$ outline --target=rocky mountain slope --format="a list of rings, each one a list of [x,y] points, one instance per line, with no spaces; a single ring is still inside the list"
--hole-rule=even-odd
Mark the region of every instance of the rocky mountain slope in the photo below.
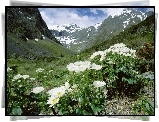
[[[21,57],[29,59],[36,59],[49,57],[56,58],[61,57],[72,54],[74,53],[65,47],[63,47],[61,43],[52,35],[47,26],[45,22],[42,18],[38,8],[18,8],[12,7],[14,8],[9,7],[11,8],[7,8],[7,58],[14,58]]]
[[[144,43],[152,43],[154,46],[155,42],[155,14],[152,14],[152,15],[148,17],[143,21],[139,23],[136,25],[130,26],[132,27],[125,29],[122,33],[121,31],[118,35],[111,37],[113,38],[102,40],[104,41],[100,43],[95,45],[90,48],[83,51],[80,53],[87,53],[89,54],[95,52],[95,51],[104,50],[117,43],[122,43],[126,44],[129,48],[132,48],[137,50],[142,47],[143,47]]]
[[[44,20],[43,20],[39,11],[38,8],[7,8],[7,32],[14,33],[18,37],[25,41],[27,41],[27,39],[36,39],[34,38],[40,39],[44,37],[44,36],[47,37],[55,42],[60,44],[60,43],[50,32]]]

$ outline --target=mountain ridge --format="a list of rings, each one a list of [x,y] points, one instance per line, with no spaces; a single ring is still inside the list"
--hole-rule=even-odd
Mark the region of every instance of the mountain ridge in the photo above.
[[[63,43],[63,45],[70,49],[71,49],[74,51],[79,52],[87,48],[88,48],[98,42],[97,38],[99,41],[110,38],[116,35],[133,25],[135,25],[146,19],[146,17],[150,16],[153,12],[144,12],[146,13],[137,10],[131,9],[124,9],[121,15],[116,15],[112,17],[111,15],[107,18],[101,23],[98,23],[93,26],[90,26],[86,28],[82,28],[82,29],[77,25],[80,29],[81,30],[74,30],[74,32],[70,33],[66,30],[61,30],[60,32],[57,30],[50,30],[55,37],[61,42]],[[95,26],[98,25],[98,28]]]
[[[8,8],[7,9],[7,32],[13,33],[18,37],[25,41],[27,41],[27,39],[33,39],[38,38],[36,39],[41,39],[45,36],[59,44],[61,43],[51,34],[51,33],[48,28],[39,11],[38,8],[22,8],[10,7]]]

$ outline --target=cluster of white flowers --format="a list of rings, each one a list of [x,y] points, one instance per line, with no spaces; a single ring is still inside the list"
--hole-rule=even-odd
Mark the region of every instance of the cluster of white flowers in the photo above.
[[[101,87],[107,84],[103,81],[94,81],[93,84],[94,86],[98,88],[99,87]]]
[[[37,88],[33,88],[32,92],[36,94],[37,94],[43,91],[45,89],[42,87],[35,87]]]
[[[37,72],[41,72],[45,69],[39,68],[35,71]]]
[[[23,75],[22,78],[25,79],[29,78],[29,75]]]
[[[49,108],[50,107],[51,107],[58,103],[59,102],[59,98],[54,96],[50,96],[47,102],[47,104],[50,104]]]
[[[100,61],[101,61],[105,58],[106,52],[104,51],[96,51],[98,52],[94,52],[91,56],[90,59],[94,59],[96,56],[100,55],[101,56]]]
[[[82,62],[83,61],[77,61],[79,62],[71,63],[68,65],[67,64],[67,69],[70,71],[76,71],[74,72],[78,73],[82,71],[85,71],[87,69],[94,69],[99,70],[103,67],[100,65],[96,65],[94,62],[92,65],[90,61],[86,61]]]
[[[110,49],[114,55],[115,52],[120,54],[121,55],[130,56],[135,57],[136,55],[135,56],[136,50],[130,49],[128,47],[127,48],[125,44],[121,43],[117,44],[116,44],[112,46],[111,45],[109,49]],[[108,52],[109,52],[109,51],[108,50]]]
[[[86,61],[82,62],[83,61],[78,61],[74,63],[69,63],[71,64],[67,65],[67,69],[70,71],[76,71],[74,72],[78,73],[85,70],[90,68],[91,64],[91,62],[90,61]]]
[[[12,80],[13,81],[17,80],[21,78],[25,79],[29,78],[29,75],[24,75],[18,74],[14,76]]]
[[[130,49],[127,47],[126,46],[126,45],[122,43],[117,43],[119,44],[116,44],[112,46],[110,46],[110,48],[103,51],[99,51],[95,52],[91,55],[90,59],[94,59],[97,55],[100,55],[101,56],[100,61],[102,61],[105,57],[107,53],[112,52],[112,54],[117,53],[121,55],[130,56],[135,57],[136,55],[135,56],[136,50]]]
[[[49,94],[49,98],[47,102],[47,104],[50,104],[50,108],[51,107],[57,103],[59,102],[59,98],[63,96],[65,93],[72,92],[73,90],[74,89],[78,86],[75,84],[71,87],[69,83],[70,82],[66,82],[64,86],[56,87],[52,89],[47,92]]]
[[[56,87],[52,89],[47,92],[50,96],[59,97],[63,96],[65,94],[66,90],[67,89],[63,86],[59,86],[61,87]]]
[[[34,78],[30,78],[31,81],[34,81],[36,79]]]
[[[99,70],[103,67],[100,65],[98,65],[94,63],[91,65],[91,69]]]

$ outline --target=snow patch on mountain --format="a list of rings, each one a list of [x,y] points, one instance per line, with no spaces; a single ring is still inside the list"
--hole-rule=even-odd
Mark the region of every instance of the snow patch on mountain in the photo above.
[[[141,15],[137,15],[137,17],[139,17],[142,22],[142,16]]]
[[[98,27],[103,23],[98,23],[93,26],[97,29],[98,29]]]
[[[91,30],[91,28],[88,28],[87,32],[90,32]]]
[[[127,19],[127,20],[123,22],[124,29],[125,27],[126,29],[126,27],[129,23],[130,22],[130,18]]]
[[[129,13],[129,14],[133,11],[126,9],[125,9],[120,13],[122,14]]]
[[[51,29],[52,30],[56,30],[60,32],[60,31],[64,31],[64,30],[70,33],[74,33],[73,32],[82,30],[82,28],[81,28],[75,24],[69,23],[71,24],[57,25],[53,25]]]
[[[65,44],[73,43],[76,39],[74,38],[72,38],[68,36],[63,36],[59,37],[54,37],[57,39],[62,43]]]

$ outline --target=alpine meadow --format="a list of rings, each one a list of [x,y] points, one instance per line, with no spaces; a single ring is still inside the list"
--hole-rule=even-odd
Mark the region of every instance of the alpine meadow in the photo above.
[[[56,8],[9,6],[6,9],[6,49],[7,47],[6,56],[6,94],[5,101],[6,115],[20,115],[24,116],[31,115],[102,115],[155,115],[155,77],[154,79],[155,71],[155,18],[154,7],[137,8],[82,8]],[[112,13],[115,9],[119,9],[122,12],[120,12]]]

